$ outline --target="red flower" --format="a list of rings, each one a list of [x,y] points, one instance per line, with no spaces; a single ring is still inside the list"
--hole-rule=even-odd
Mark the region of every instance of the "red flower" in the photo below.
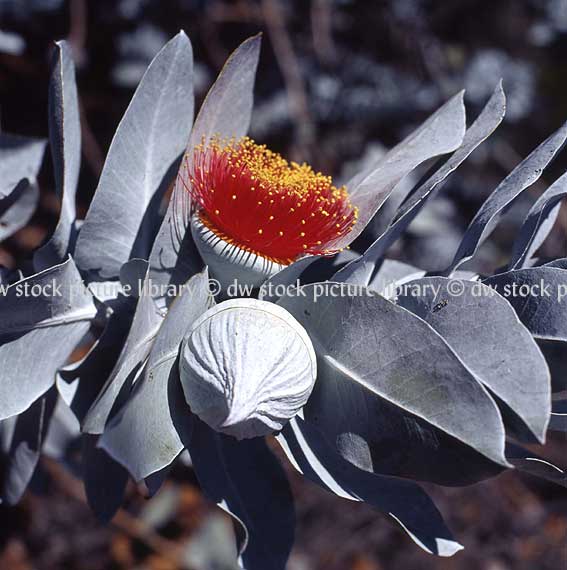
[[[358,217],[357,209],[351,204],[346,188],[333,186],[331,177],[315,172],[306,164],[289,163],[280,155],[246,137],[236,140],[222,141],[215,137],[207,144],[202,143],[194,148],[192,162],[187,155],[185,159],[186,176],[182,176],[186,190],[189,192],[203,224],[224,241],[286,266],[303,254],[324,255],[336,253],[335,243],[352,229]]]

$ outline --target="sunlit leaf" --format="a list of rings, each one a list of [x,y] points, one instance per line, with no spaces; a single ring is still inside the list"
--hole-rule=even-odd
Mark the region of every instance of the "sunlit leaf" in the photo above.
[[[0,368],[2,375],[0,386],[0,420],[24,411],[54,384],[57,369],[64,364],[69,355],[89,329],[92,320],[97,312],[92,296],[84,286],[72,258],[66,262],[22,280],[9,287],[4,295],[0,297]]]
[[[121,267],[128,260],[135,257],[147,259],[160,222],[158,215],[159,203],[177,171],[179,158],[187,144],[193,117],[193,61],[191,45],[186,35],[181,31],[158,54],[149,66],[136,91],[112,141],[96,192],[79,235],[75,253],[78,267],[99,279],[117,278]]]

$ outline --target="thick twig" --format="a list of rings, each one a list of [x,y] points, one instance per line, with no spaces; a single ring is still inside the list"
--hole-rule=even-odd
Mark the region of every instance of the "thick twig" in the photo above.
[[[69,7],[70,29],[69,28],[68,40],[73,50],[75,60],[80,66],[85,58],[85,48],[87,33],[87,11],[86,0],[71,0]]]
[[[74,61],[79,69],[85,60],[85,48],[87,39],[88,19],[88,14],[86,0],[71,0],[69,7],[69,14],[70,24],[68,36],[68,41],[72,48]],[[80,105],[82,148],[83,155],[97,178],[100,176],[104,162],[104,154],[95,138],[86,116],[83,105]]]
[[[332,65],[336,60],[336,50],[332,34],[332,6],[330,0],[312,0],[311,5],[311,24],[314,49],[319,60],[326,65]]]
[[[80,102],[81,135],[82,139],[82,152],[86,160],[97,179],[99,178],[103,168],[104,162],[104,154],[92,130],[82,103]]]
[[[298,60],[293,48],[289,34],[285,24],[279,0],[263,0],[262,4],[264,19],[278,64],[282,72],[288,95],[290,109],[295,121],[298,145],[303,159],[309,159],[309,148],[314,140],[315,128],[309,110],[307,95]]]
[[[176,567],[190,570],[183,558],[183,551],[181,546],[175,542],[163,537],[143,521],[133,516],[124,509],[119,509],[110,524],[128,536],[138,540]],[[62,492],[75,500],[85,503],[87,502],[83,486],[59,464],[47,458],[42,458],[42,465]]]

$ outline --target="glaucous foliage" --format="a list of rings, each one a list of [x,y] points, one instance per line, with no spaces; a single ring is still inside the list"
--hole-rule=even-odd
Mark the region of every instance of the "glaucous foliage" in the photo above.
[[[232,247],[230,259],[217,247],[208,252],[220,258],[207,269],[192,239],[191,216],[200,209],[191,201],[191,162],[196,147],[217,139],[238,140],[248,132],[261,37],[249,38],[230,56],[193,122],[193,57],[189,38],[181,31],[155,57],[142,79],[112,141],[99,184],[85,220],[78,220],[75,203],[80,157],[80,127],[73,61],[67,44],[59,41],[54,55],[49,95],[49,143],[62,214],[53,235],[34,255],[35,274],[24,275],[2,269],[0,276],[0,434],[8,469],[1,493],[6,503],[19,501],[43,452],[64,462],[71,442],[81,441],[84,482],[90,504],[102,520],[110,520],[121,504],[128,478],[145,482],[151,494],[156,493],[173,463],[186,449],[204,493],[234,517],[239,565],[250,570],[284,569],[294,538],[294,508],[286,475],[264,435],[277,441],[294,470],[343,499],[367,502],[401,526],[424,551],[447,557],[462,549],[418,481],[454,486],[474,483],[514,467],[567,485],[565,472],[520,447],[522,442],[544,444],[548,428],[565,432],[565,401],[552,401],[552,393],[566,390],[567,334],[567,259],[538,259],[535,255],[556,221],[561,200],[567,195],[565,174],[537,198],[520,229],[508,266],[489,276],[458,269],[478,251],[516,198],[537,180],[567,139],[566,124],[540,145],[499,184],[471,222],[448,268],[435,274],[385,258],[388,250],[447,179],[496,129],[505,115],[505,95],[498,84],[479,116],[467,126],[462,92],[454,96],[409,136],[345,184],[358,218],[334,247],[346,249],[380,211],[396,187],[420,165],[442,158],[426,179],[408,193],[398,209],[381,222],[384,231],[362,255],[342,250],[335,258],[304,254],[278,267],[262,285],[241,294],[211,290],[208,270],[219,283],[228,284],[263,257],[224,236]],[[0,239],[26,224],[37,202],[37,180],[45,142],[0,134]],[[550,295],[513,295],[509,292],[541,283],[549,287]],[[91,345],[80,362],[68,362],[74,348]],[[72,413],[75,423],[61,422],[61,415]],[[160,207],[174,186],[163,217]]]

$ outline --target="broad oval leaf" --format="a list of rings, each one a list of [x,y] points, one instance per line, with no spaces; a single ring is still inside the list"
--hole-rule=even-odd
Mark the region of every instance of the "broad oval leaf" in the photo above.
[[[77,265],[83,271],[92,273],[98,278],[118,278],[121,266],[132,257],[147,258],[159,224],[157,216],[160,199],[176,172],[179,158],[187,144],[193,117],[193,61],[191,45],[186,35],[180,31],[158,54],[151,63],[139,85],[112,141],[98,187],[80,232],[76,248]]]
[[[92,320],[97,312],[91,295],[85,287],[73,261],[70,257],[66,262],[22,280],[9,287],[4,296],[0,296],[0,368],[2,375],[0,386],[0,420],[24,411],[54,384],[57,369],[64,364],[69,355],[89,329]]]
[[[305,286],[278,301],[304,326],[311,337],[318,359],[318,376],[313,393],[305,408],[305,419],[313,423],[337,448],[343,457],[362,469],[447,483],[462,477],[475,479],[475,465],[467,475],[450,461],[460,462],[457,451],[485,458],[485,462],[507,466],[504,456],[504,428],[497,406],[486,390],[456,356],[439,334],[417,316],[363,287],[349,293],[347,284],[327,282]],[[480,459],[478,465],[484,477],[486,472],[496,473],[499,467],[487,468]],[[442,473],[438,468],[439,458],[444,454]]]
[[[506,300],[481,283],[436,277],[418,279],[402,287],[397,299],[399,305],[409,310],[432,326],[444,339],[459,358],[476,377],[511,409],[540,441],[544,442],[551,406],[550,377],[545,360],[531,334],[521,323],[514,310]],[[454,285],[458,285],[458,290],[453,289]]]
[[[556,267],[562,269],[567,270],[567,258],[559,258],[543,265],[546,267]]]

